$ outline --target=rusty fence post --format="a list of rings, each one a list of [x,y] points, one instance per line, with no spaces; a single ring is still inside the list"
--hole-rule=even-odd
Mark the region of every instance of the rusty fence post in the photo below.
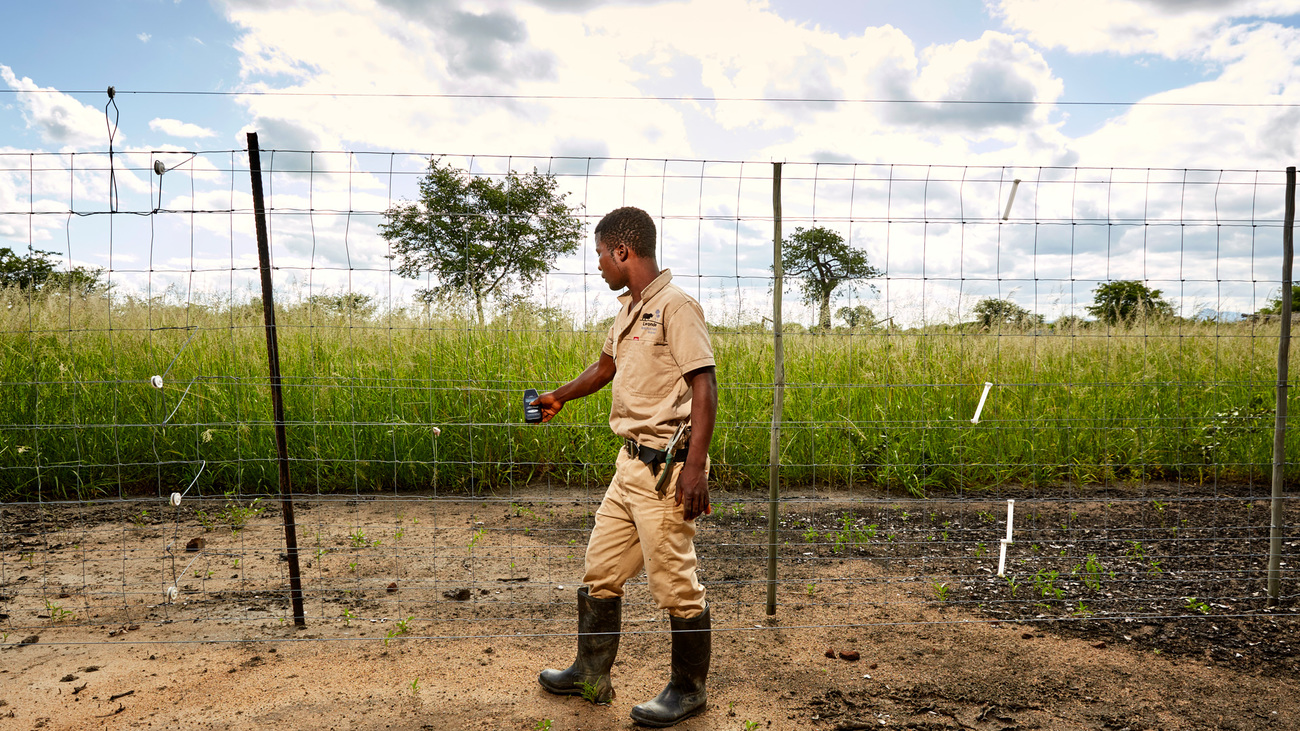
[[[292,606],[295,625],[302,628],[306,625],[289,467],[277,334],[275,321],[268,233],[257,132],[247,133],[252,196],[253,200],[265,327],[266,332],[279,478],[279,490],[284,527]]]
[[[1282,274],[1280,301],[1281,328],[1278,349],[1274,439],[1273,447],[1270,534],[1267,587],[1270,605],[1275,606],[1279,602],[1281,587],[1281,553],[1284,527],[1283,502],[1283,480],[1286,461],[1284,449],[1286,432],[1288,381],[1288,366],[1292,311],[1293,263],[1294,248],[1293,233],[1296,209],[1296,166],[1287,167],[1283,233]]]

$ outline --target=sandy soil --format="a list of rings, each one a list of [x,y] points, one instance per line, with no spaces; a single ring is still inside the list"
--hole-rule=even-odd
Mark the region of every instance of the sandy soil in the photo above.
[[[629,708],[656,694],[667,678],[667,620],[652,605],[642,583],[629,587],[622,648],[613,675],[617,696],[607,707],[542,692],[535,679],[541,667],[568,665],[574,649],[573,600],[593,495],[543,489],[498,500],[432,499],[324,500],[299,506],[307,628],[295,629],[287,600],[280,517],[274,507],[242,516],[223,500],[161,508],[157,502],[62,506],[4,506],[0,520],[0,729],[176,728],[489,729],[630,729]],[[1125,588],[1140,574],[1119,564],[1125,541],[1112,539],[1117,556],[1100,558],[1121,571],[1099,591],[1062,581],[1062,599],[1003,596],[979,545],[1005,528],[980,519],[995,502],[935,505],[923,522],[916,507],[809,501],[784,510],[778,615],[766,616],[762,504],[720,494],[699,538],[704,577],[714,606],[715,636],[709,710],[680,729],[1300,729],[1300,685],[1292,643],[1297,623],[1291,607],[1267,609],[1231,584],[1246,579],[1231,566],[1204,579],[1221,583],[1197,596],[1220,598],[1203,617],[1180,609],[1191,571],[1174,588],[1152,580],[1126,600]],[[1114,504],[1091,525],[1081,505],[1043,504],[1025,530],[1062,530],[1078,538],[1131,523]],[[846,511],[858,526],[875,526],[875,537],[845,546],[800,536],[843,529]],[[1177,556],[1202,559],[1210,553],[1157,544],[1151,536],[1147,563],[1164,546],[1162,574],[1179,571]],[[1193,541],[1198,513],[1183,502],[1178,527]],[[1025,573],[1041,571],[1043,558],[1017,552]],[[1091,617],[1066,611],[1084,597],[1096,609]],[[1056,527],[1057,508],[1075,514],[1076,524]],[[941,580],[956,592],[941,602],[936,593]],[[1219,652],[1236,637],[1247,652]],[[1071,547],[1070,561],[1094,549]],[[848,649],[861,654],[856,662],[838,656]]]

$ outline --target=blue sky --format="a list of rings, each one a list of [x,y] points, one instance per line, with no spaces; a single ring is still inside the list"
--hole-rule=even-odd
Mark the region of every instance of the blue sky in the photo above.
[[[553,157],[557,155],[729,161],[987,166],[1009,181],[1043,166],[1280,169],[1299,158],[1300,62],[1300,0],[1105,0],[1068,4],[1043,0],[852,2],[825,0],[352,0],[345,2],[222,0],[125,0],[97,3],[56,0],[7,7],[8,27],[36,30],[10,35],[0,51],[0,145],[12,168],[25,152],[91,153],[107,149],[104,89],[193,94],[119,93],[117,150],[133,150],[145,168],[155,156],[188,172],[168,177],[164,195],[230,205],[231,178],[217,173],[255,128],[264,148],[461,154],[491,168],[492,155]],[[406,191],[382,170],[385,161],[280,155],[280,163],[311,165],[320,179],[285,178],[278,190],[312,205],[339,195],[338,205],[385,207]],[[309,268],[361,259],[379,267],[380,255],[355,251],[357,236],[374,236],[374,220],[363,218],[302,232],[285,223],[285,257]],[[741,226],[678,232],[734,261],[730,277],[759,276],[762,256],[733,252]],[[982,272],[996,294],[1040,302],[1043,292],[1025,292],[1026,272],[999,270],[1011,256],[980,255],[957,268]],[[701,201],[700,185],[673,194],[657,188],[667,217],[677,194],[683,211],[728,210],[764,196],[741,185]],[[39,248],[69,241],[69,233],[42,218],[13,216],[0,220],[0,238]],[[0,173],[0,200],[5,211],[65,207],[69,193],[51,180],[45,201],[33,203],[18,173]],[[148,205],[156,180],[139,174],[124,176],[122,196],[132,205]],[[119,246],[112,267],[125,283],[142,281],[128,269],[158,257]],[[908,100],[907,104],[800,104],[751,101],[768,97]],[[107,206],[105,184],[90,176],[71,193],[87,206]],[[68,260],[106,266],[105,253],[75,246]],[[1153,255],[1146,276],[1173,282],[1181,278]],[[589,209],[621,202],[586,183]],[[1219,262],[1246,281],[1258,259]],[[385,95],[520,95],[558,98],[486,99]],[[586,261],[575,259],[572,291],[586,292]],[[1019,105],[926,104],[934,100],[1033,102]],[[1236,295],[1222,309],[1249,309],[1253,293]],[[815,215],[835,217],[836,198],[827,193]],[[1239,104],[1243,107],[1153,106],[1150,102]],[[940,266],[922,261],[899,261],[893,271]],[[188,161],[182,150],[228,151]],[[418,172],[420,156],[389,159]],[[680,265],[700,276],[711,273],[703,261]],[[1021,193],[1026,207],[1039,201],[1038,188]],[[1124,262],[1098,262],[1096,272],[1111,271]],[[719,101],[654,100],[683,95]],[[323,286],[344,286],[322,273]],[[1072,307],[1056,293],[1058,311]]]

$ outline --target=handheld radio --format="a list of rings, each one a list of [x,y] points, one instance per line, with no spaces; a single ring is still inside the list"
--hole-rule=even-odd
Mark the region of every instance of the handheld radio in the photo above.
[[[536,389],[529,388],[525,390],[523,399],[525,420],[526,423],[540,423],[543,417],[541,408],[531,404],[539,398],[539,394]]]

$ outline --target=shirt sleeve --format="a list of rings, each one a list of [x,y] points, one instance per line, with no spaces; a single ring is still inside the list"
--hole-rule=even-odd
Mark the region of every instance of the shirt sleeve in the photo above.
[[[614,357],[614,328],[617,323],[617,316],[611,325],[602,349],[602,353],[611,357]]]
[[[683,375],[699,368],[716,365],[703,312],[700,305],[692,299],[682,304],[667,317],[665,324],[666,338],[677,366]]]

